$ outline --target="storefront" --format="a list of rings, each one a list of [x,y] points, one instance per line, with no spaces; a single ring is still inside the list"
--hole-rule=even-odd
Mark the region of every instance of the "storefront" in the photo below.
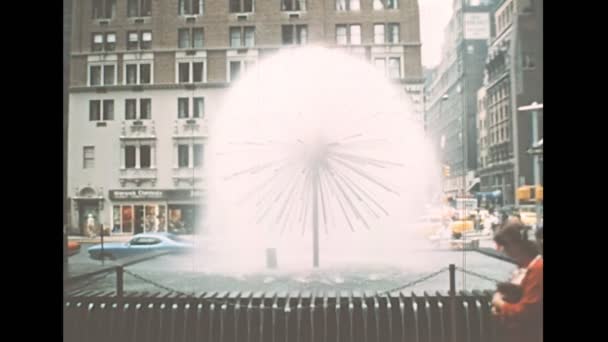
[[[165,231],[190,234],[194,232],[200,218],[200,197],[191,190],[152,190],[110,190],[109,198],[112,202],[112,234],[137,234],[145,232],[161,232]]]

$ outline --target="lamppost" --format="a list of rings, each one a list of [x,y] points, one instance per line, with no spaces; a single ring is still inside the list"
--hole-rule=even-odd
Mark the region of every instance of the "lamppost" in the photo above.
[[[442,166],[442,171],[446,163],[445,159],[444,150],[446,142],[446,138],[445,134],[442,134],[440,138],[440,151]],[[440,99],[439,104],[439,120],[442,120],[443,116],[442,107],[443,102],[448,100],[449,96],[448,94],[444,94]],[[446,185],[445,184],[447,180],[445,173],[442,173],[444,180],[443,178],[442,185],[442,193],[446,193],[445,192]]]
[[[543,108],[543,104],[538,104],[537,102],[533,102],[533,103],[527,106],[518,107],[518,111],[523,112],[531,112],[532,116],[532,142],[533,148],[538,142],[538,111],[541,111]],[[540,176],[539,157],[538,153],[533,153],[533,167],[535,190],[535,197],[537,197],[537,193],[540,185]],[[538,228],[540,224],[541,215],[540,211],[540,202],[536,199],[536,227]]]

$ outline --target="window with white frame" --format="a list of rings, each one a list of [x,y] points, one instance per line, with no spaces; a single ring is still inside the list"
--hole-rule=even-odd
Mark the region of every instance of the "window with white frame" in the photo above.
[[[360,9],[360,0],[335,0],[336,7],[336,11],[359,11]]]
[[[149,144],[136,143],[138,144],[131,144],[124,146],[124,168],[129,169],[147,169],[151,168],[152,164],[152,146]]]
[[[89,121],[110,121],[114,120],[114,100],[108,99],[104,100],[89,100]]]
[[[204,97],[192,97],[192,116],[190,116],[190,98],[184,97],[182,98],[178,98],[178,119],[200,118],[204,118]]]
[[[143,98],[139,100],[139,116],[137,115],[138,103],[137,99],[125,99],[125,120],[147,120],[151,119],[151,98]]]
[[[372,0],[373,2],[373,6],[374,10],[394,9],[398,9],[398,0]]]
[[[200,83],[205,82],[205,62],[200,60],[193,61],[185,60],[178,60],[177,65],[177,83]]]
[[[83,149],[83,168],[87,169],[88,168],[94,168],[95,164],[94,151],[94,146],[84,146]]]
[[[203,162],[204,152],[204,148],[203,144],[197,143],[178,143],[177,146],[177,168],[197,168],[202,166]]]
[[[307,25],[282,25],[282,41],[283,45],[303,45],[307,43]]]
[[[91,51],[95,52],[108,51],[106,52],[115,51],[116,45],[116,33],[112,32],[108,32],[106,33],[93,33],[92,38]]]
[[[127,0],[127,17],[147,17],[151,16],[151,0]]]
[[[398,23],[391,23],[387,24],[374,24],[374,44],[382,44],[387,43],[394,44],[399,43],[400,37],[399,30],[400,32],[400,27]]]
[[[189,145],[185,144],[179,144],[178,147],[178,167],[181,168],[187,168],[190,166],[189,163]]]
[[[239,77],[248,70],[254,67],[256,62],[254,60],[238,59],[232,59],[228,61],[228,78],[229,82],[237,81]]]
[[[307,9],[306,4],[306,0],[281,0],[281,11],[304,11]]]
[[[254,0],[228,0],[229,2],[229,12],[232,13],[249,13],[254,11]]]
[[[401,57],[392,57],[374,57],[374,64],[377,69],[391,79],[399,79],[402,77],[401,66]]]
[[[182,28],[178,30],[178,48],[183,49],[195,49],[203,47],[204,39],[204,32],[203,28]]]
[[[125,84],[130,85],[151,84],[151,72],[152,74],[151,66],[151,62],[134,62],[130,61],[125,63]]]
[[[255,44],[255,26],[246,26],[244,27],[230,27],[230,45],[232,48],[247,47],[253,47]]]
[[[88,77],[90,86],[115,85],[116,83],[116,68],[115,64],[89,64],[89,70]]]
[[[203,144],[195,144],[197,143],[193,144],[193,165],[195,168],[200,167],[202,166],[204,157],[203,152],[204,154],[203,148]]]
[[[116,10],[116,0],[92,0],[92,19],[111,19],[115,16]]]
[[[152,40],[152,31],[131,31],[127,33],[127,50],[147,50],[151,48]]]
[[[204,0],[178,0],[178,15],[202,15],[204,8]]]
[[[346,25],[336,25],[336,41],[337,45],[345,45],[349,44],[353,45],[357,45],[361,44],[361,26],[357,24],[350,25]]]

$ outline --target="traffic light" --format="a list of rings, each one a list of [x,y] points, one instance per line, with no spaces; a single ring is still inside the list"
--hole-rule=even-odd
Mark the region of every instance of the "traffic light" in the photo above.
[[[450,175],[450,166],[448,165],[444,165],[443,168],[443,173],[445,177],[449,177]]]

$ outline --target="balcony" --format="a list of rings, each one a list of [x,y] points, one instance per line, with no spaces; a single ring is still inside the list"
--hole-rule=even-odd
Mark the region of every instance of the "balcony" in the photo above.
[[[124,187],[127,183],[131,183],[139,186],[146,182],[150,182],[151,186],[155,186],[157,178],[157,168],[124,168],[120,170],[119,180],[122,187]]]
[[[192,118],[189,119],[179,119],[175,121],[174,126],[173,137],[176,138],[208,137],[208,124],[206,119]]]
[[[120,139],[155,139],[156,137],[155,124],[153,120],[128,120],[122,122],[121,133]]]
[[[205,186],[204,185],[203,171],[201,167],[193,168],[187,167],[189,168],[173,168],[172,175],[173,182],[176,187],[183,185],[192,186],[197,185],[197,188],[201,188],[201,185]]]

